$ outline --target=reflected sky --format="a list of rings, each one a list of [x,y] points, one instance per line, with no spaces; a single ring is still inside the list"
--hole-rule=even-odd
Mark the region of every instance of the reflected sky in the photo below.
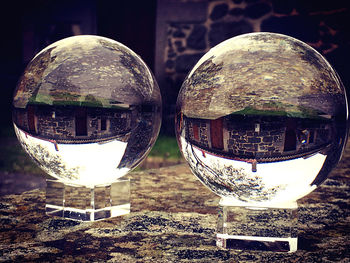
[[[258,163],[256,166],[256,171],[252,172],[252,164],[248,162],[224,158],[207,152],[192,145],[187,144],[185,139],[181,137],[181,145],[183,145],[186,159],[191,158],[190,164],[191,168],[196,174],[200,173],[215,180],[219,180],[228,188],[226,192],[225,189],[213,184],[205,184],[210,189],[224,197],[230,197],[236,200],[237,204],[242,201],[248,201],[252,204],[255,201],[261,201],[275,203],[287,203],[298,199],[304,196],[316,188],[312,183],[321,169],[327,156],[319,153],[303,158],[298,158],[284,161],[265,163]],[[257,192],[249,188],[249,184],[254,182],[260,185],[261,189]],[[237,196],[237,187],[241,192],[241,196]],[[246,195],[248,198],[241,198]],[[263,200],[265,196],[267,200]]]
[[[44,140],[34,137],[27,133],[19,129],[15,126],[15,130],[19,140],[29,154],[48,174],[61,180],[80,185],[91,186],[110,183],[126,174],[131,169],[126,167],[117,169],[125,153],[127,142],[123,142],[116,140],[112,140],[101,143],[75,144],[61,144],[48,140]],[[48,164],[55,161],[53,165]]]

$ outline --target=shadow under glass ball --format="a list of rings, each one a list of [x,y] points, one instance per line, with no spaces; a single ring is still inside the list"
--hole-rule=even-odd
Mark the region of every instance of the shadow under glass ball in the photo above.
[[[347,117],[348,113],[345,90],[337,74],[323,57],[313,49],[304,43],[288,36],[270,33],[253,33],[236,37],[223,42],[209,51],[195,66],[185,80],[179,94],[176,107],[176,132],[179,146],[193,173],[209,188],[215,193],[236,203],[261,204],[273,204],[294,202],[310,192],[323,182],[340,159],[347,137]]]
[[[13,120],[17,136],[21,144],[38,165],[50,175],[63,181],[83,185],[97,185],[110,183],[126,174],[130,170],[136,167],[147,155],[154,143],[158,135],[161,121],[161,100],[159,88],[151,72],[142,60],[132,51],[120,43],[106,38],[95,36],[76,36],[59,41],[42,50],[28,65],[18,84],[13,101]]]

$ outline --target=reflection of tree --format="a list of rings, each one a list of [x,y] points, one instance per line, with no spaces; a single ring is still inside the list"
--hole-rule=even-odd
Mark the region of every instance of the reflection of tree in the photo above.
[[[117,71],[122,81],[117,85],[111,84],[116,88],[112,91],[111,98],[125,104],[139,105],[146,102],[153,102],[159,105],[161,100],[160,95],[160,91],[152,74],[148,68],[140,58],[126,47],[122,45],[103,39],[98,39],[98,42],[105,48],[109,49],[118,56],[115,65],[118,68]]]
[[[90,94],[88,94],[85,98],[83,102],[82,101],[81,106],[85,106],[98,107],[103,107],[102,102],[95,97],[94,95]]]
[[[30,156],[36,163],[38,165],[45,171],[51,175],[54,175],[60,178],[68,179],[72,180],[73,179],[77,179],[79,175],[79,167],[67,168],[61,157],[57,154],[50,152],[44,147],[39,144],[32,145],[25,142],[19,135],[18,137],[20,142],[26,151]]]
[[[49,64],[51,62],[56,58],[51,56],[51,52],[54,48],[54,47],[46,50],[41,53],[40,58],[38,57],[30,62],[27,67],[19,82],[15,92],[13,103],[14,106],[20,108],[25,108],[29,100],[33,100],[36,96],[38,92],[39,88],[39,84],[43,75]]]
[[[145,66],[131,54],[125,50],[121,49],[122,53],[123,53],[120,58],[121,59],[121,63],[126,67],[124,68],[130,71],[130,72],[133,76],[135,80],[136,84],[133,88],[137,89],[140,94],[142,94],[143,99],[147,101],[151,98],[153,90],[153,83],[149,81],[149,77],[148,79],[149,74],[147,71]]]
[[[204,89],[211,88],[218,85],[217,82],[221,79],[218,76],[219,71],[221,70],[223,66],[223,62],[216,64],[213,61],[213,57],[211,57],[211,58],[202,63],[197,69],[198,70],[194,71],[191,77],[186,79],[184,85],[187,89],[187,92],[190,92],[195,91],[199,89]]]
[[[123,157],[118,166],[120,169],[125,167],[132,168],[139,164],[143,159],[146,153],[150,150],[150,146],[152,145],[155,140],[156,131],[158,126],[156,125],[157,113],[153,112],[149,114],[145,113],[142,113],[142,116],[138,122],[136,127],[133,127],[132,131],[130,132],[130,136],[127,142],[127,147],[123,156]]]
[[[212,57],[200,65],[193,73],[190,78],[186,78],[180,91],[178,99],[179,104],[178,107],[182,107],[183,111],[186,116],[190,117],[190,112],[196,115],[205,115],[204,111],[208,111],[208,106],[209,106],[215,90],[219,88],[220,78],[219,73],[223,67],[223,63],[215,64]]]
[[[272,198],[276,193],[280,187],[267,188],[262,181],[262,179],[256,175],[252,176],[246,173],[244,168],[236,168],[231,165],[222,164],[219,160],[209,166],[204,163],[195,153],[192,144],[187,143],[183,147],[184,157],[188,162],[193,173],[206,185],[216,193],[222,196],[232,196],[241,201],[247,201],[251,200],[256,201],[266,201]]]
[[[136,89],[140,95],[141,93],[144,100],[150,100],[153,94],[152,93],[157,91],[154,89],[153,82],[149,80],[150,75],[148,71],[146,66],[142,63],[140,59],[132,53],[125,47],[121,45],[118,45],[109,41],[102,39],[98,39],[99,43],[104,47],[109,49],[113,51],[121,52],[120,61],[125,68],[124,69],[128,70],[133,76],[136,83],[131,88]]]

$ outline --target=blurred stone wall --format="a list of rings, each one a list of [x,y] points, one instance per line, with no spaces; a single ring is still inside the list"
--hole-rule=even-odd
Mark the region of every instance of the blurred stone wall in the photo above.
[[[346,26],[350,13],[349,2],[337,0],[330,1],[314,0],[180,0],[158,0],[157,13],[156,46],[155,75],[162,91],[164,109],[162,131],[168,134],[174,134],[174,124],[175,105],[178,92],[186,75],[196,63],[210,48],[227,39],[244,33],[265,31],[285,34],[301,40],[309,44],[325,56],[338,72],[346,87],[349,86],[350,80],[347,63],[350,58],[350,31]]]

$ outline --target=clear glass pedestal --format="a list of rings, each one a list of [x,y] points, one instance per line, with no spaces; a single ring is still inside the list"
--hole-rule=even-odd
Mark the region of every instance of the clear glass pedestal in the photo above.
[[[293,252],[297,250],[297,225],[298,221],[297,210],[297,203],[295,202],[285,207],[259,207],[239,206],[231,205],[221,201],[219,205],[219,211],[216,243],[218,247],[227,249],[254,250],[282,252]]]
[[[46,195],[46,215],[57,216],[80,221],[93,221],[124,215],[130,213],[130,179],[126,180],[119,180],[109,185],[97,186],[91,188],[83,186],[69,185],[56,180],[47,180]]]

